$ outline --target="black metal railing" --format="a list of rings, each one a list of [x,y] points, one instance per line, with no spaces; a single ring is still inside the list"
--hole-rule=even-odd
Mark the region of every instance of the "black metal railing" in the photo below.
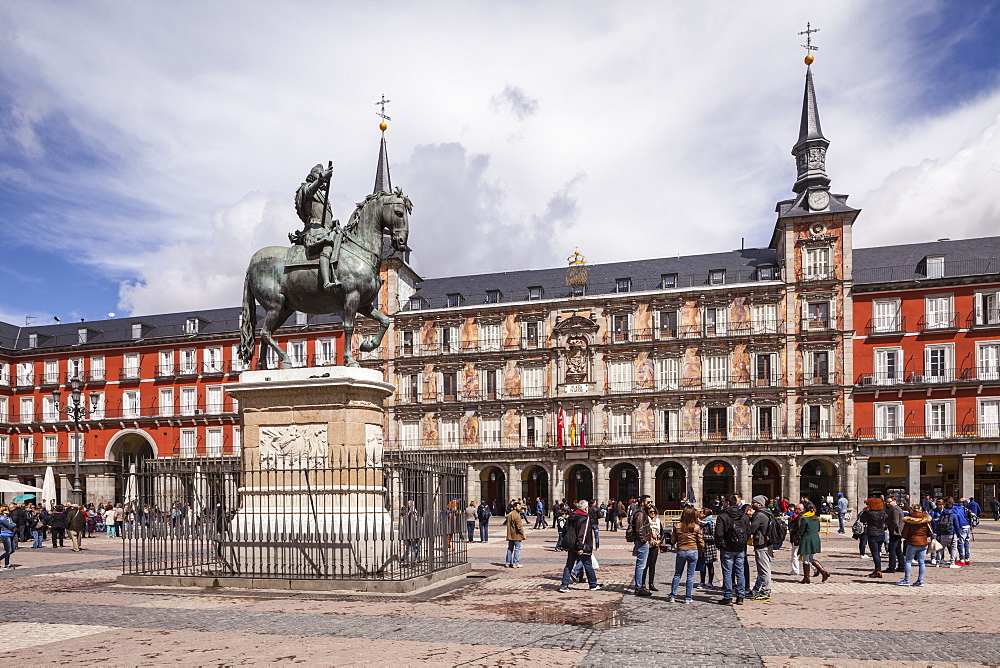
[[[951,312],[929,316],[925,314],[918,319],[917,329],[921,332],[927,332],[937,330],[951,330],[960,328],[960,318],[958,312]]]
[[[140,471],[121,474],[121,485],[127,503],[123,563],[124,575],[299,580],[407,580],[467,563],[464,510],[467,505],[464,469],[424,453],[403,452],[367,453],[362,449],[319,458],[276,455],[255,468],[245,468],[239,461],[216,458],[144,462]]]
[[[906,317],[898,317],[880,318],[873,318],[868,320],[865,329],[868,336],[889,336],[898,335],[906,332]]]
[[[947,368],[943,369],[898,371],[893,373],[863,373],[858,376],[856,385],[864,386],[926,385],[948,383],[969,383],[1000,382],[1000,366],[994,365],[987,365],[978,367],[964,367],[960,369]]]
[[[835,386],[842,385],[843,378],[841,372],[821,372],[803,373],[798,375],[798,385],[803,387],[820,386]]]
[[[859,428],[856,433],[857,438],[863,440],[883,440],[881,441],[924,439],[934,440],[952,438],[986,438],[993,439],[1000,438],[1000,423],[983,423],[943,424],[936,424],[902,425],[892,426]]]
[[[666,392],[691,390],[732,389],[747,389],[777,387],[785,387],[783,374],[773,374],[758,376],[749,373],[728,375],[724,374],[716,376],[708,375],[689,378],[674,378],[644,381],[607,381],[606,390],[609,394]]]
[[[855,284],[868,284],[892,282],[904,282],[931,279],[927,274],[925,263],[920,263],[916,265],[910,265],[856,269],[853,275]],[[954,260],[945,260],[941,278],[981,275],[1000,273],[1000,258],[988,258],[984,259]]]
[[[979,327],[995,327],[1000,326],[1000,308],[993,308],[989,309],[983,309],[970,314],[966,320],[967,324],[970,328]]]

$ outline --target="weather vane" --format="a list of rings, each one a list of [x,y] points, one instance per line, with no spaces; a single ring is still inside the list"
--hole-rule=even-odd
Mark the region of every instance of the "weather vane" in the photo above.
[[[387,128],[385,121],[391,121],[391,118],[385,114],[385,105],[392,101],[385,99],[385,95],[383,93],[379,102],[376,102],[376,106],[380,106],[380,112],[376,112],[376,115],[382,118],[384,121],[379,124],[380,129],[384,132]]]
[[[805,34],[807,43],[801,46],[806,49],[807,53],[805,61],[807,65],[811,64],[813,62],[814,58],[810,52],[818,50],[819,47],[811,45],[811,34],[814,33],[819,32],[820,29],[811,29],[811,23],[807,22],[807,30],[797,33],[801,35]]]

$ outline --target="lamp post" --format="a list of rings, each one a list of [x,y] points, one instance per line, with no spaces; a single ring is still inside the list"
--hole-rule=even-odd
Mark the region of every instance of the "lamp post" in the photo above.
[[[80,388],[80,379],[75,377],[70,380],[71,400],[66,406],[60,406],[61,393],[59,389],[52,390],[56,410],[67,415],[74,423],[74,480],[72,492],[74,504],[83,504],[80,472],[80,420],[94,411],[98,397],[92,395],[93,407],[88,407],[81,403],[82,392]]]

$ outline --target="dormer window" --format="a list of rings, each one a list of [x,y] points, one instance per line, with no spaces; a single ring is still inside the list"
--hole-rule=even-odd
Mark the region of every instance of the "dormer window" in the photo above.
[[[462,298],[461,294],[447,294],[447,303],[448,307],[457,307],[461,306]]]
[[[131,338],[134,340],[138,340],[142,338],[142,327],[143,327],[141,323],[133,323],[131,326]]]
[[[542,297],[542,287],[538,286],[533,287],[528,287],[528,300],[540,300]]]
[[[28,341],[28,347],[33,349],[38,347],[38,335],[34,333],[29,334]],[[81,330],[85,333],[87,330]]]
[[[925,258],[926,268],[926,278],[930,279],[943,278],[945,274],[945,265],[944,256],[928,256]]]
[[[308,326],[308,315],[305,313],[300,311],[296,311],[295,316],[295,322],[296,326]]]
[[[757,268],[758,280],[763,281],[771,280],[775,280],[775,267],[771,265],[762,265]]]
[[[79,328],[77,331],[78,340],[77,343],[80,344],[86,344],[88,341],[88,330],[85,328]]]
[[[418,296],[412,296],[409,301],[409,310],[420,310],[422,307],[422,298]]]
[[[676,272],[671,274],[661,274],[661,289],[668,289],[677,287],[677,276]]]
[[[581,297],[585,296],[586,292],[586,285],[570,285],[570,297]]]
[[[492,304],[500,303],[501,299],[501,292],[498,290],[486,290],[486,303],[494,303]]]
[[[711,285],[721,285],[725,284],[726,280],[726,271],[723,269],[719,269],[715,270],[711,270],[709,276],[709,281]]]
[[[199,318],[187,318],[185,326],[185,334],[190,335],[197,335],[199,332]]]
[[[616,281],[616,293],[627,293],[631,291],[631,278],[617,278]]]

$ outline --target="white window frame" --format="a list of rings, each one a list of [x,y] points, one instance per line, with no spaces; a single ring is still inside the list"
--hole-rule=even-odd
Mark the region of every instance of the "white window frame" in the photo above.
[[[726,388],[729,378],[729,359],[728,355],[711,355],[702,357],[702,383],[705,388]]]
[[[180,350],[180,373],[186,375],[197,374],[198,370],[197,359],[198,348],[186,348]]]
[[[203,365],[203,372],[208,373],[221,373],[224,368],[222,346],[205,347],[202,351]]]
[[[317,362],[317,366],[327,366],[336,364],[337,354],[336,339],[332,337],[326,337],[315,340],[315,354]]]
[[[32,435],[21,435],[19,438],[19,449],[18,458],[21,463],[30,463],[34,461],[34,439]]]
[[[941,295],[931,295],[925,296],[924,305],[924,329],[928,330],[935,329],[945,329],[952,326],[953,312],[953,294]]]
[[[755,353],[751,355],[751,362],[752,366],[750,370],[751,385],[755,387],[765,387],[780,386],[781,375],[780,370],[780,359],[778,353]],[[770,361],[770,376],[762,379],[758,373],[758,359],[763,359],[768,357]]]
[[[878,333],[891,333],[901,331],[901,300],[897,298],[895,299],[878,299],[873,301],[872,308],[873,332]]]
[[[522,447],[537,447],[543,445],[545,440],[544,425],[544,419],[540,416],[523,416],[521,433],[522,437]],[[529,432],[533,432],[533,440],[529,439]]]
[[[179,457],[195,457],[197,454],[197,429],[181,429],[179,437],[180,441],[179,452]]]
[[[231,370],[234,372],[241,372],[245,371],[250,367],[245,363],[243,362],[239,355],[239,346],[234,344],[231,348]]]
[[[67,379],[77,378],[82,380],[84,378],[85,368],[85,363],[84,358],[72,358],[67,361]]]
[[[765,303],[763,304],[756,304],[752,306],[753,328],[753,334],[776,334],[779,330],[778,304],[774,303]]]
[[[211,427],[206,430],[206,454],[209,456],[219,456],[223,454],[223,429],[220,427]]]
[[[807,247],[803,249],[802,261],[803,271],[803,278],[806,280],[825,280],[831,278],[832,270],[832,255],[831,248],[827,246],[821,246],[819,247]]]
[[[301,339],[287,341],[286,349],[291,360],[292,368],[302,368],[308,366],[308,344],[307,340]]]
[[[829,438],[831,433],[832,415],[832,406],[825,404],[805,404],[802,409],[804,413],[802,421],[804,436],[812,436],[810,417],[810,413],[814,407],[818,408],[819,416],[818,434],[815,436],[819,438]]]
[[[59,384],[59,359],[53,360],[45,360],[43,363],[43,382],[46,384]]]
[[[403,448],[415,448],[420,447],[422,434],[421,425],[420,420],[404,420],[399,423],[400,440]]]
[[[19,423],[29,423],[34,422],[34,401],[33,397],[21,397],[19,404]]]
[[[484,417],[480,419],[480,441],[483,446],[492,447],[499,447],[502,443],[502,426],[500,417]]]
[[[979,398],[977,402],[977,436],[982,437],[996,438],[1000,437],[1000,397],[995,396]]]
[[[232,454],[239,454],[242,447],[242,427],[236,424],[232,429]]]
[[[137,353],[127,353],[123,355],[123,378],[128,379],[135,379],[140,378],[140,364],[141,366],[140,355]]]
[[[925,259],[925,276],[929,279],[943,278],[945,274],[945,256],[927,256]]]
[[[89,379],[93,381],[101,381],[105,380],[106,374],[105,356],[92,356],[90,359],[90,370]]]
[[[680,389],[681,382],[680,371],[681,366],[679,357],[665,357],[656,359],[656,384],[659,391]]]
[[[996,380],[1000,379],[1000,341],[980,341],[976,343],[976,378],[980,380]]]
[[[481,350],[486,351],[497,351],[502,349],[502,327],[498,324],[488,324],[486,325],[481,325],[479,331],[479,338]]]
[[[77,344],[82,345],[87,344],[88,340],[88,335],[89,333],[87,328],[77,328]]]
[[[54,397],[50,395],[46,395],[42,397],[42,420],[46,422],[54,422],[59,420],[60,416]]]
[[[955,365],[954,344],[929,344],[924,346],[924,366],[923,370],[925,382],[936,383],[943,383],[955,381]],[[932,351],[944,350],[944,368],[940,374],[931,375],[931,361]]]
[[[458,448],[461,444],[461,433],[460,420],[451,418],[441,419],[439,423],[439,435],[441,447],[452,448]]]
[[[635,360],[616,360],[607,362],[608,383],[609,391],[613,393],[626,393],[634,391],[635,387],[634,378],[634,374]]]
[[[702,315],[703,321],[705,324],[704,330],[705,336],[726,336],[728,328],[729,308],[724,306],[722,307],[712,306],[714,307],[704,307]]]
[[[106,400],[104,392],[95,392],[93,391],[88,394],[88,399],[91,410],[91,418],[95,420],[105,420]]]
[[[131,336],[132,340],[140,340],[142,337],[142,323],[131,323]]]
[[[521,345],[525,348],[536,348],[543,347],[543,343],[545,338],[544,333],[544,323],[541,321],[532,321],[530,322],[521,322]],[[533,327],[535,332],[534,336],[531,336],[530,331]]]
[[[223,412],[224,402],[223,385],[211,385],[206,388],[206,413],[211,414],[219,414]]]
[[[894,402],[879,402],[874,405],[875,429],[875,438],[879,440],[891,440],[899,438],[903,436],[903,406],[902,402],[896,401]]]
[[[974,296],[975,324],[981,326],[1000,325],[1000,289],[985,290],[977,291]]]
[[[54,434],[45,434],[43,437],[43,459],[50,462],[58,460],[58,453],[59,449],[58,436]]]
[[[6,396],[0,396],[0,423],[8,423],[9,419],[9,405],[8,400]]]
[[[633,438],[632,431],[633,417],[632,412],[626,411],[612,411],[609,416],[610,436],[612,444],[628,444],[632,442]]]
[[[875,348],[873,352],[874,374],[874,384],[879,385],[894,385],[902,382],[903,378],[902,359],[903,361],[903,351],[901,347],[885,347],[883,348]],[[889,360],[890,356],[894,358],[894,363],[890,365]]]
[[[175,371],[175,366],[174,362],[175,358],[175,351],[171,349],[167,350],[160,350],[158,353],[158,361],[159,367],[157,375],[160,376],[166,376],[173,375]]]
[[[925,414],[926,436],[934,439],[947,438],[954,435],[955,429],[955,400],[927,400],[925,404]]]
[[[0,463],[10,463],[10,440],[8,435],[0,435]]]
[[[0,363],[0,385],[6,386],[10,386],[10,365],[7,363]]]
[[[545,376],[546,368],[541,366],[531,366],[522,368],[521,387],[523,398],[535,398],[544,397],[546,392]]]
[[[122,416],[125,418],[137,418],[141,416],[141,395],[139,390],[128,390],[122,393]]]
[[[832,351],[814,350],[802,350],[803,362],[803,386],[827,384],[832,381],[831,377],[835,375],[835,357],[831,355]],[[818,352],[827,356],[827,377],[824,379],[819,379],[815,369],[815,356]]]
[[[183,416],[197,415],[198,397],[197,387],[188,386],[180,388],[180,409],[179,414]]]
[[[198,318],[191,317],[193,318],[187,318],[185,324],[185,334],[190,335],[198,335],[200,327],[200,322]]]
[[[34,362],[18,362],[17,367],[16,382],[18,387],[29,387],[34,385]]]
[[[681,424],[681,411],[678,409],[663,409],[660,413],[658,423],[662,429],[661,438],[662,442],[677,442],[681,440],[682,431]]]

